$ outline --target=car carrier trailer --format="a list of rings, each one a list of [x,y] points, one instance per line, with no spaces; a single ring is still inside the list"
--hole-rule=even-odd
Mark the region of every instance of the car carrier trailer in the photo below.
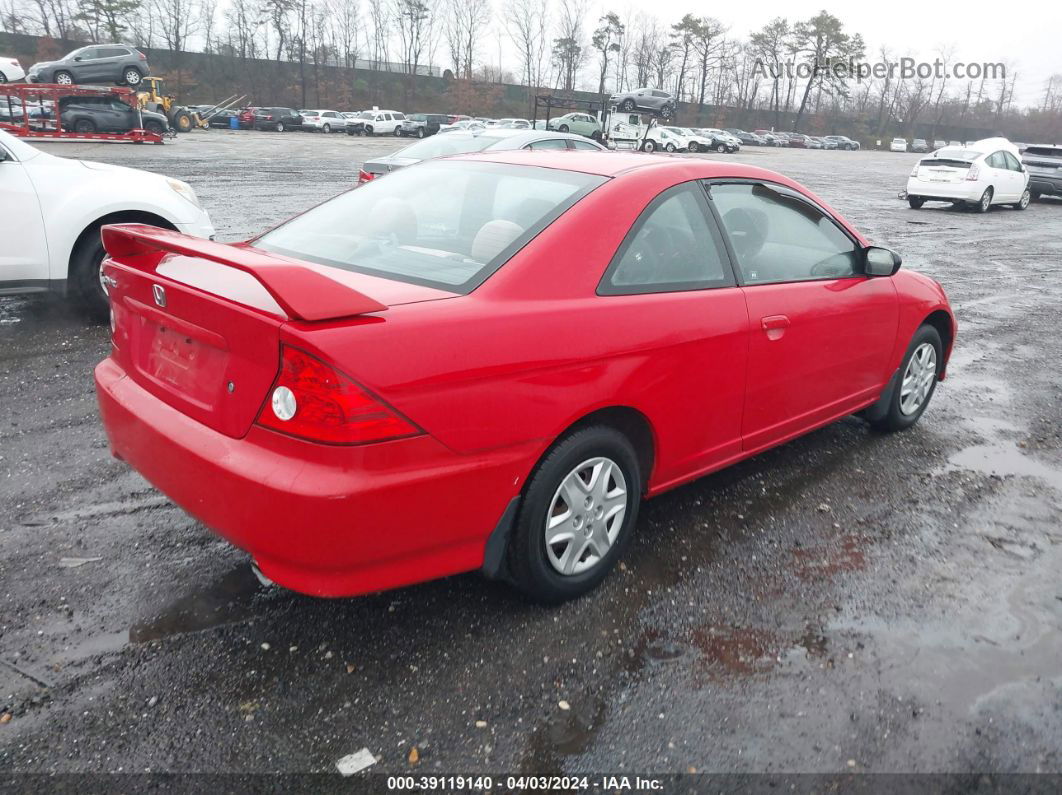
[[[115,87],[45,84],[0,84],[0,105],[6,101],[7,115],[0,118],[0,128],[18,137],[51,140],[70,140],[115,141],[135,143],[162,143],[165,135],[144,129],[136,91],[128,87]],[[141,122],[139,127],[123,133],[80,132],[62,128],[61,120],[60,99],[67,97],[105,97],[116,96],[136,111]]]

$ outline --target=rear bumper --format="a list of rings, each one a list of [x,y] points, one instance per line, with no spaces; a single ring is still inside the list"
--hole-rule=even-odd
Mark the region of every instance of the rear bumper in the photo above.
[[[907,183],[906,192],[909,197],[918,197],[930,200],[975,202],[979,200],[983,191],[978,182],[965,181],[954,183],[932,182],[910,177]]]
[[[461,456],[428,436],[354,447],[321,445],[298,440],[255,426],[241,439],[226,436],[184,415],[146,392],[111,358],[97,365],[95,376],[100,412],[114,456],[124,460],[193,517],[254,557],[266,577],[285,587],[315,596],[350,596],[409,584],[478,568],[483,564],[485,543],[513,497],[517,494],[537,452],[524,448]]]
[[[1046,195],[1062,195],[1062,179],[1054,179],[1030,175],[1028,187],[1031,192]]]

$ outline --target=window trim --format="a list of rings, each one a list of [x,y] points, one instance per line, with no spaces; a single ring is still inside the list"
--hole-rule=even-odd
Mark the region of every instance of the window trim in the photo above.
[[[865,272],[865,259],[860,257],[860,264],[864,267],[864,271],[845,276],[827,276],[814,278],[764,282],[750,284],[745,281],[736,252],[733,247],[721,215],[711,195],[711,188],[716,185],[739,184],[755,185],[760,184],[785,193],[801,201],[824,216],[852,242],[858,252],[864,251],[865,247],[834,215],[812,199],[788,186],[771,180],[754,178],[720,177],[700,180],[707,197],[707,202],[725,243],[731,264],[731,268],[739,286],[747,288],[785,284],[797,284],[858,278],[869,279]]]
[[[613,255],[596,288],[596,295],[604,297],[702,291],[730,288],[738,286],[732,253],[728,242],[703,188],[697,189],[698,179],[692,179],[668,187],[655,196],[638,215]],[[718,251],[724,274],[723,282],[676,282],[656,284],[628,285],[614,285],[609,281],[636,237],[654,213],[663,203],[683,191],[691,193],[701,210],[705,223],[715,243],[721,244]]]

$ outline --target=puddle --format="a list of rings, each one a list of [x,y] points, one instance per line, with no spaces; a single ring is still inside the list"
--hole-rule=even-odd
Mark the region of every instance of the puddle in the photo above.
[[[242,563],[231,570],[212,585],[174,601],[150,618],[134,624],[130,627],[128,635],[130,642],[141,643],[176,635],[200,631],[245,620],[255,613],[255,596],[265,590],[255,576],[249,563]]]
[[[955,471],[971,471],[1001,478],[1011,476],[1037,478],[1056,490],[1062,490],[1062,470],[1039,461],[1024,454],[1015,442],[1002,441],[968,447],[952,455],[942,471],[944,474]]]
[[[701,663],[710,674],[732,674],[744,676],[767,672],[777,665],[779,655],[788,644],[769,630],[741,627],[712,627],[693,632],[693,644],[701,653]]]

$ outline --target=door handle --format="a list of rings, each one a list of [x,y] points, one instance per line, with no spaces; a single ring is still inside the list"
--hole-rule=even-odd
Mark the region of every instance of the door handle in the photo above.
[[[779,339],[784,335],[785,331],[790,325],[790,319],[785,315],[774,315],[761,318],[761,326],[769,340],[775,340]]]

